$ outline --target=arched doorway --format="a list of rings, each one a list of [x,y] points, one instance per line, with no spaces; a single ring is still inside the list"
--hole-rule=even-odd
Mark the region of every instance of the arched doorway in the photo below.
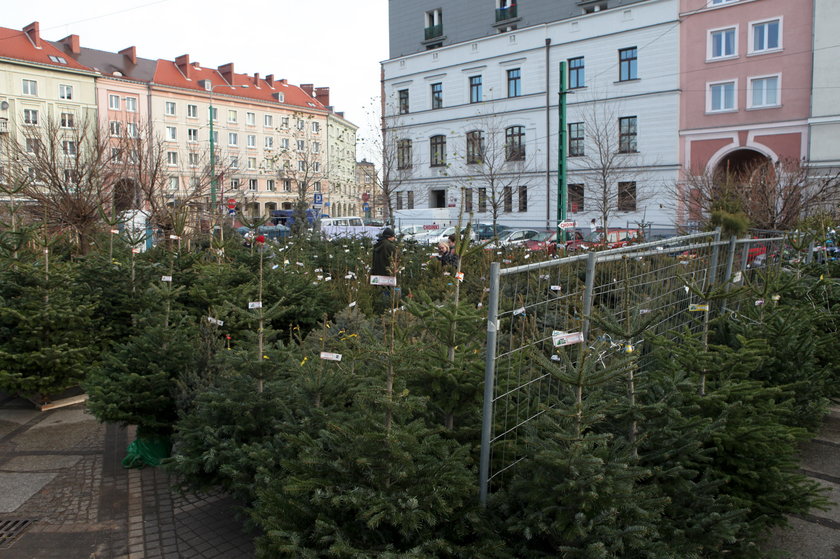
[[[763,154],[753,149],[738,149],[724,156],[718,163],[715,168],[715,175],[718,180],[729,178],[732,182],[741,183],[748,182],[750,177],[760,168],[772,167],[772,162],[770,158]]]
[[[120,213],[127,210],[136,209],[141,209],[142,201],[141,190],[138,183],[132,179],[124,178],[115,183],[113,193],[114,201],[114,205],[116,212]]]

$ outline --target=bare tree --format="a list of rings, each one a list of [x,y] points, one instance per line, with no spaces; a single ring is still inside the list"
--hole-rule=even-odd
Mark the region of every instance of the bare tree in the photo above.
[[[296,235],[305,229],[307,222],[307,215],[314,193],[322,191],[326,186],[327,169],[324,160],[325,146],[322,138],[323,134],[316,134],[312,126],[321,126],[322,122],[310,114],[295,112],[290,117],[290,144],[271,159],[276,167],[279,179],[290,181],[294,198],[293,210],[294,214],[293,230]]]
[[[835,212],[840,200],[840,171],[816,172],[795,159],[789,158],[775,162],[765,159],[737,169],[721,169],[688,175],[683,188],[688,201],[689,212],[698,220],[711,220],[716,213],[724,212],[733,215],[742,213],[751,227],[763,229],[782,230],[795,228],[801,220],[819,214]]]
[[[647,178],[644,166],[653,163],[643,161],[637,149],[637,121],[635,116],[622,117],[617,105],[604,102],[592,102],[580,114],[582,121],[571,124],[581,127],[575,130],[577,135],[569,135],[569,162],[570,176],[581,176],[585,178],[588,189],[591,193],[587,198],[588,205],[597,212],[605,235],[611,216],[619,212],[635,212],[641,203],[651,196],[652,192],[639,189],[638,185]]]

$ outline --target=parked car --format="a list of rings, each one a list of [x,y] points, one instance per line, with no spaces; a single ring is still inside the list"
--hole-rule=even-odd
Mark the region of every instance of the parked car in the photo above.
[[[454,235],[456,231],[456,227],[448,227],[444,229],[432,230],[426,235],[422,237],[419,241],[429,244],[435,245],[442,241],[447,240],[450,235]],[[476,236],[474,231],[471,231],[470,236],[471,240],[475,240]],[[466,233],[466,227],[461,232],[462,235]]]
[[[534,229],[508,229],[499,236],[498,242],[499,246],[504,246],[508,247],[513,246],[524,245],[526,242],[539,236],[540,232]]]
[[[632,243],[639,238],[639,229],[617,228],[609,228],[606,232],[602,229],[597,230],[585,235],[583,239],[575,239],[566,242],[566,250],[572,252],[579,250],[604,249],[610,249],[622,247]]]
[[[428,230],[422,225],[407,225],[399,228],[398,233],[404,240],[415,240],[419,236],[423,236]]]
[[[368,238],[373,239],[377,237],[381,231],[383,227],[371,226],[365,225],[363,219],[357,216],[347,216],[343,217],[325,218],[321,220],[321,233],[328,239],[351,238]]]
[[[488,240],[498,236],[510,228],[508,226],[502,225],[497,223],[494,230],[493,224],[479,223],[474,226],[474,229],[478,240]]]
[[[548,231],[540,232],[539,235],[531,239],[525,241],[525,246],[528,250],[535,251],[543,251],[552,255],[556,253],[557,231]]]

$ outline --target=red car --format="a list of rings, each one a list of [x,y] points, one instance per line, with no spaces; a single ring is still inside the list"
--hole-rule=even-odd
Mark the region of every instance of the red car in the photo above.
[[[535,251],[543,251],[549,254],[556,254],[557,231],[547,232],[541,232],[538,236],[528,240],[525,242],[525,246],[528,250]]]
[[[639,229],[615,228],[609,228],[606,234],[606,242],[604,242],[605,232],[601,229],[590,233],[584,238],[571,240],[566,242],[566,250],[572,252],[579,250],[602,249],[610,249],[622,247],[632,243],[639,238]]]

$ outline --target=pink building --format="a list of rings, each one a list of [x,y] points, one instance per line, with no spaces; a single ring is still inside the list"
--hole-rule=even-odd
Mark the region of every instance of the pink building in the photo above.
[[[680,156],[684,171],[696,174],[724,169],[738,169],[757,161],[801,160],[808,154],[808,124],[812,75],[812,0],[681,0],[681,45],[680,50],[681,72]]]

